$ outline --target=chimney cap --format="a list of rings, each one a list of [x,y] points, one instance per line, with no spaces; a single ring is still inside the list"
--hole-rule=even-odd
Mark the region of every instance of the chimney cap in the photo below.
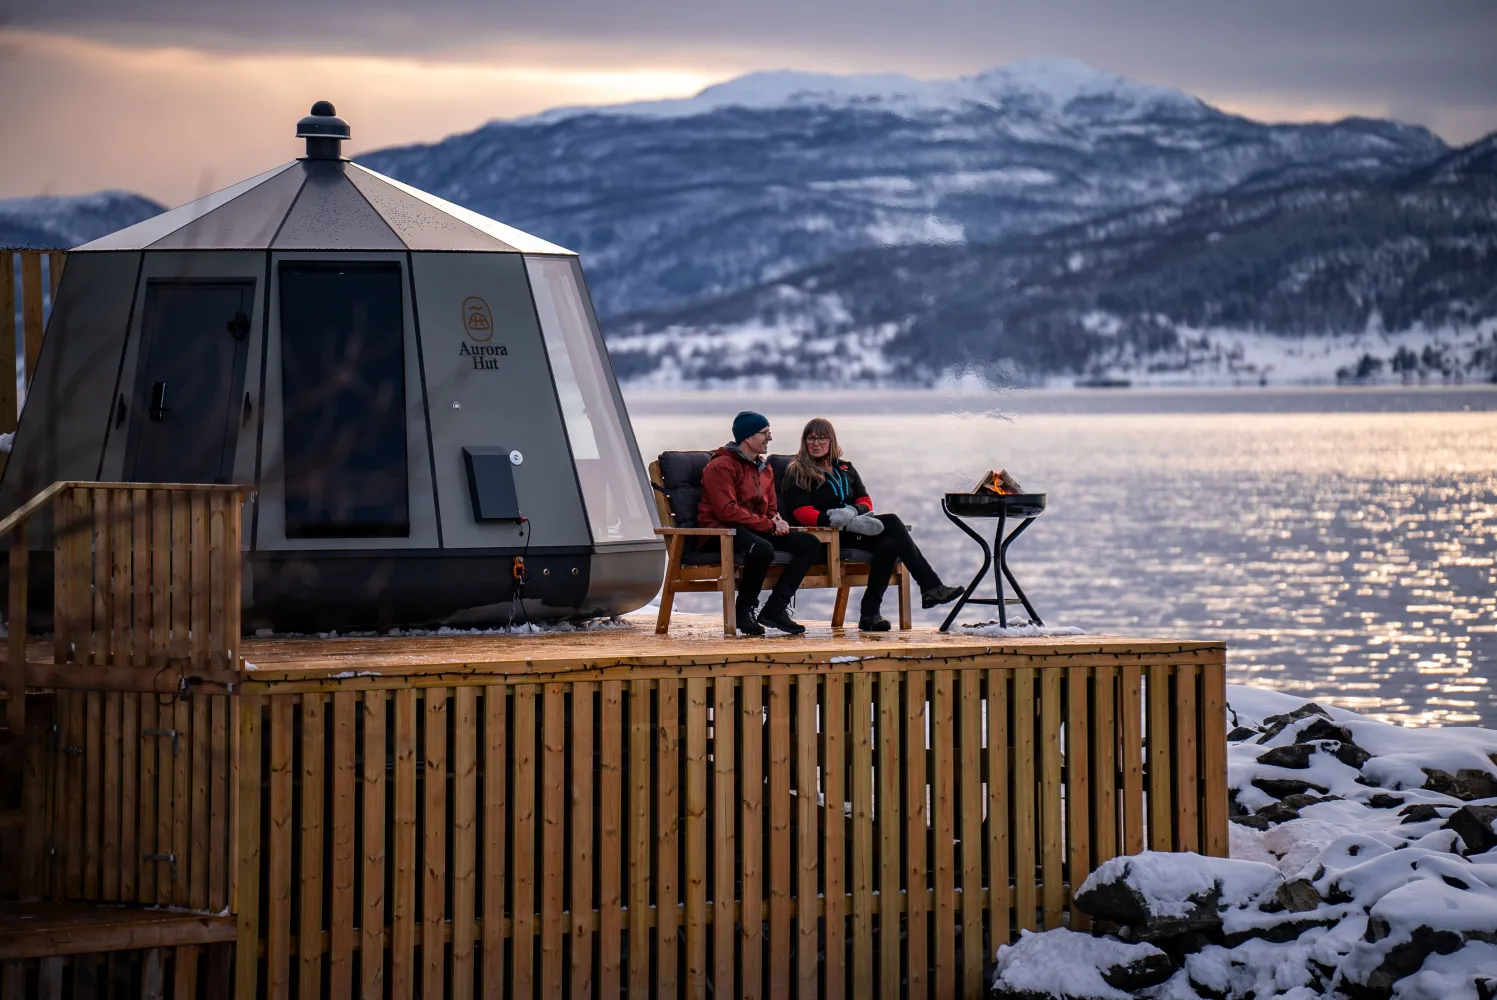
[[[337,115],[333,103],[326,101],[318,101],[311,107],[310,114],[298,120],[296,138],[345,140],[351,137],[351,129],[348,123]]]

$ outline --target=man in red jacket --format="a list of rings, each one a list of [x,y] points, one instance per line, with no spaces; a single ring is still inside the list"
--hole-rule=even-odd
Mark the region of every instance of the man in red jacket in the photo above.
[[[786,521],[779,515],[773,473],[765,456],[772,437],[768,420],[759,413],[744,410],[733,421],[733,442],[718,449],[704,470],[697,522],[703,527],[735,528],[734,549],[744,560],[737,596],[736,615],[738,630],[747,635],[763,636],[766,626],[791,634],[802,634],[806,629],[791,618],[787,609],[791,599],[820,550],[820,541],[808,533],[792,533]],[[759,593],[777,549],[791,555],[761,612],[755,615]]]

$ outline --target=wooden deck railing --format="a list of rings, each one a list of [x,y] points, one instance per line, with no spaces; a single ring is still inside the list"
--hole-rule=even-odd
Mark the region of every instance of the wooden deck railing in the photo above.
[[[663,663],[536,674],[359,676],[312,681],[248,674],[240,693],[239,996],[300,996],[501,996],[709,996],[831,997],[980,996],[993,950],[1022,930],[1060,926],[1074,885],[1104,859],[1145,848],[1227,853],[1223,666],[1220,649],[1170,657],[1115,654],[997,655],[805,665]]]
[[[0,248],[0,433],[15,432],[19,413],[17,388],[23,360],[27,386],[34,375],[43,337],[47,312],[59,285],[67,254],[61,251],[13,250]],[[25,351],[18,358],[16,317],[18,304]],[[0,470],[8,456],[0,452]],[[20,277],[18,296],[16,277]]]
[[[0,523],[0,535],[10,535],[8,654],[4,670],[10,732],[25,733],[27,689],[50,691],[57,738],[36,764],[51,777],[26,781],[26,837],[17,897],[159,903],[218,911],[227,899],[227,836],[208,836],[216,801],[218,830],[227,831],[228,709],[223,697],[238,675],[239,613],[239,507],[245,486],[56,483]],[[28,657],[29,556],[36,534],[51,537],[53,558],[52,653],[50,659]]]
[[[63,955],[162,947],[125,957],[139,967],[144,992],[170,968],[179,998],[198,994],[198,948],[234,935],[231,920],[207,916],[229,911],[232,894],[234,816],[232,691],[239,674],[240,507],[246,486],[56,483],[0,523],[0,535],[10,534],[8,654],[3,668],[9,753],[21,772],[2,775],[11,794],[19,786],[20,802],[0,804],[12,816],[0,900],[37,903],[0,931],[57,923],[56,943],[37,953],[6,934],[0,944],[35,964],[9,963],[3,973],[16,981],[63,982]],[[51,656],[41,642],[29,644],[29,610],[31,550],[50,542],[53,565]],[[78,902],[164,905],[198,913],[146,922],[138,910],[78,912]],[[228,978],[226,954],[218,967],[201,970],[208,992]],[[91,958],[71,958],[76,986]]]

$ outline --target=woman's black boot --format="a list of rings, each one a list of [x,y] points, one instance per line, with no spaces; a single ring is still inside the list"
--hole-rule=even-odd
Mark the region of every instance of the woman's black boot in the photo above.
[[[922,608],[929,609],[950,602],[963,594],[963,588],[941,584],[922,591],[921,598]]]
[[[860,631],[881,632],[890,631],[892,627],[890,622],[879,613],[860,615],[858,627]]]

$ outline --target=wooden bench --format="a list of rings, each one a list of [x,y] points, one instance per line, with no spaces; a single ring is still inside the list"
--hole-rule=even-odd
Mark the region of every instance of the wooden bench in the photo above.
[[[655,531],[666,539],[668,558],[655,631],[666,634],[676,593],[721,592],[724,635],[736,634],[736,590],[742,562],[733,552],[734,529],[697,527],[696,513],[701,494],[701,475],[710,457],[710,452],[665,452],[648,467],[661,527]],[[815,535],[827,545],[826,558],[811,567],[801,584],[801,588],[826,588],[837,590],[831,622],[834,629],[843,627],[850,590],[867,584],[871,552],[841,548],[841,531],[829,528],[791,528]],[[908,630],[911,626],[910,577],[902,561],[896,567],[894,585],[898,595],[899,629]],[[790,556],[777,551],[764,584],[772,587]],[[771,455],[770,460],[778,488],[791,455]],[[717,539],[715,548],[700,540]]]

